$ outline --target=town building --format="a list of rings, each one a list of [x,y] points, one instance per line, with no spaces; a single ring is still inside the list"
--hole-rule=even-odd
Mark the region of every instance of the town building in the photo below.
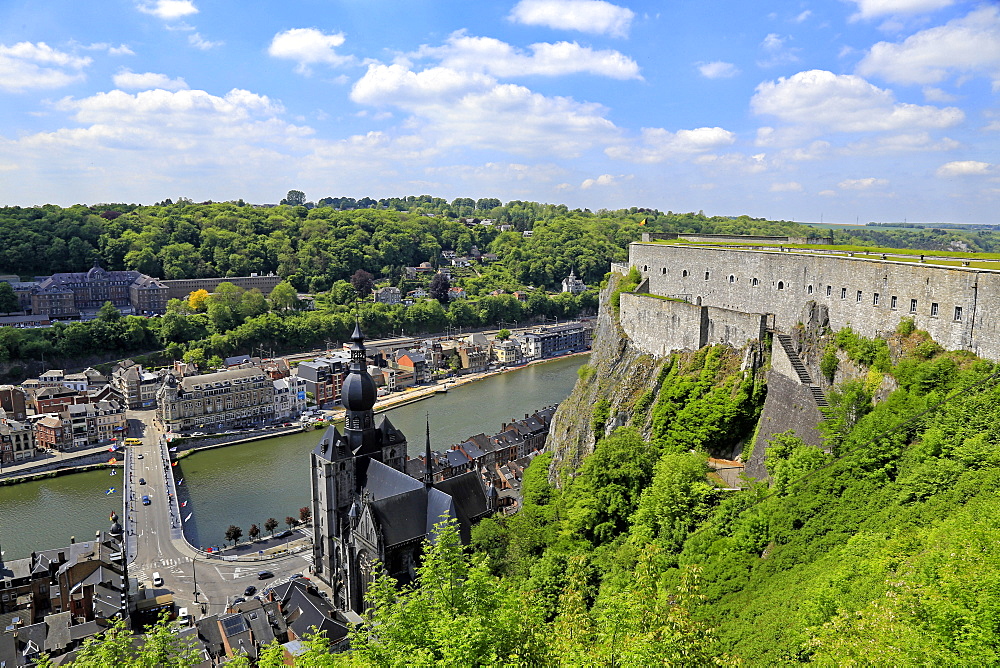
[[[430,381],[430,373],[424,353],[418,350],[410,350],[408,351],[398,351],[393,366],[404,374],[412,374],[412,384],[423,384]]]
[[[344,382],[342,402],[347,412],[344,434],[334,426],[328,427],[311,456],[311,493],[314,524],[313,566],[315,575],[333,589],[336,608],[361,613],[366,607],[366,592],[374,576],[375,561],[401,583],[412,582],[425,539],[433,535],[433,526],[445,516],[458,519],[466,542],[472,522],[490,512],[485,491],[478,474],[472,472],[435,484],[427,475],[422,482],[403,473],[407,459],[407,438],[384,417],[376,427],[373,408],[377,389],[367,369],[363,334],[357,326],[352,337],[350,370]],[[428,436],[427,457],[431,454]]]
[[[40,279],[30,292],[32,314],[45,314],[51,317],[62,318],[78,317],[84,312],[95,312],[108,301],[120,310],[138,314],[155,314],[165,312],[168,299],[167,287],[158,279],[147,276],[137,271],[107,271],[96,263],[88,272],[59,273]]]
[[[494,360],[499,364],[510,366],[519,364],[523,358],[522,346],[519,337],[512,336],[504,340],[494,340],[491,345],[491,354]]]
[[[531,360],[544,359],[552,356],[586,350],[585,327],[580,323],[571,323],[563,325],[554,326],[528,332],[522,336],[524,358]]]
[[[313,360],[300,362],[294,374],[305,381],[306,391],[313,395],[313,399],[320,408],[328,408],[340,400],[342,384],[349,364],[349,353],[335,352]]]
[[[36,552],[23,559],[5,561],[0,556],[0,624],[5,630],[0,636],[0,666],[32,666],[43,652],[51,656],[62,655],[80,646],[86,639],[103,632],[113,618],[130,614],[127,590],[128,576],[123,547],[123,529],[113,513],[111,529],[86,542],[72,542],[66,547]]]
[[[236,369],[178,379],[171,374],[167,375],[157,395],[157,417],[168,431],[179,432],[209,424],[226,426],[241,427],[263,424],[274,419],[274,382],[259,369]]]
[[[27,328],[32,328],[47,327],[51,325],[51,320],[47,314],[41,314],[37,315],[10,315],[0,316],[0,327],[7,326],[20,329]]]
[[[27,406],[25,392],[21,389],[12,385],[0,385],[0,409],[4,410],[9,418],[16,420],[23,420],[27,415]]]
[[[117,439],[123,438],[127,425],[125,410],[117,401],[100,401],[95,403],[78,404],[67,406],[63,412],[62,417],[64,424],[68,421],[72,440],[71,447],[76,448],[102,444],[108,444]]]
[[[251,274],[249,276],[184,279],[176,279],[160,280],[159,282],[165,286],[167,299],[185,299],[193,292],[200,290],[205,290],[210,293],[215,291],[220,283],[227,282],[247,291],[256,289],[266,296],[270,294],[278,284],[282,282],[282,277],[272,274],[263,275]]]
[[[37,417],[33,422],[33,426],[35,434],[37,447],[41,449],[47,449],[59,451],[69,450],[72,446],[72,429],[68,422],[64,423],[63,418],[57,413],[49,413]]]
[[[386,286],[374,291],[373,297],[375,302],[392,305],[401,303],[401,293],[398,287],[391,286]]]
[[[115,365],[112,371],[111,384],[116,391],[125,399],[128,409],[133,410],[149,409],[155,406],[157,393],[160,382],[159,376],[155,373],[143,370],[142,366],[129,359]]]
[[[0,461],[4,466],[35,457],[37,445],[34,431],[29,422],[8,418],[6,410],[0,409]]]
[[[572,269],[569,276],[562,281],[562,292],[566,293],[579,294],[585,292],[587,288],[586,284],[581,280],[576,277],[574,272]]]
[[[307,401],[307,385],[305,379],[292,375],[286,378],[272,379],[272,383],[274,387],[274,419],[277,420],[298,417],[306,409]]]

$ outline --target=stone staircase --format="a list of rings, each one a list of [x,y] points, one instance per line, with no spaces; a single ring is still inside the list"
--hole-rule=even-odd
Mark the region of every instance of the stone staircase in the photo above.
[[[813,383],[812,379],[798,354],[794,348],[791,338],[786,334],[775,332],[775,335],[780,343],[792,365],[802,384],[808,387],[818,407],[822,408],[830,406],[829,405],[821,388]]]

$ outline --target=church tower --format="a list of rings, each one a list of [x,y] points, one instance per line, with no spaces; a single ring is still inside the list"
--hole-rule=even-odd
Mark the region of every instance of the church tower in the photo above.
[[[341,401],[346,410],[345,437],[351,450],[357,455],[380,453],[380,436],[376,428],[373,408],[377,397],[377,389],[374,381],[368,372],[364,337],[357,323],[351,338],[352,344],[350,348],[351,360],[349,371],[342,385]]]

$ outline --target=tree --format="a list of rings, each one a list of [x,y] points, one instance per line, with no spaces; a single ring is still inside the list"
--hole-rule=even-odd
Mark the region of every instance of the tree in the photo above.
[[[189,295],[188,296],[188,306],[194,313],[202,313],[208,306],[208,290],[196,290]]]
[[[312,516],[310,507],[306,506],[299,509],[299,517],[301,522],[306,523],[310,521]]]
[[[372,293],[374,286],[374,276],[370,273],[362,269],[358,269],[351,278],[351,283],[359,298],[366,298]]]
[[[106,301],[100,308],[97,313],[97,320],[102,322],[111,323],[118,322],[122,317],[120,312],[110,301]]]
[[[18,299],[10,283],[4,281],[0,281],[0,312],[8,313],[19,310],[19,306]]]
[[[295,518],[290,516],[285,517],[285,522],[289,529],[291,529],[296,523],[297,522]]]
[[[230,525],[227,529],[225,533],[225,537],[227,541],[232,540],[235,547],[236,544],[243,535],[243,532],[241,528],[235,525]]]
[[[279,523],[275,518],[269,518],[264,522],[264,527],[269,533],[273,534]]]
[[[303,191],[297,190],[289,190],[286,195],[286,197],[279,203],[291,206],[299,206],[304,205],[306,201],[306,197]]]
[[[248,536],[251,540],[255,540],[259,537],[261,532],[260,529],[256,523],[252,523],[248,531]]]
[[[272,291],[269,296],[272,309],[276,311],[281,311],[298,309],[300,304],[295,288],[287,280],[278,284]]]
[[[448,303],[449,299],[449,292],[451,285],[447,276],[442,273],[437,273],[431,280],[428,290],[429,295],[443,305]]]
[[[498,331],[495,338],[500,341],[504,341],[510,338],[511,334],[509,329],[504,328]]]

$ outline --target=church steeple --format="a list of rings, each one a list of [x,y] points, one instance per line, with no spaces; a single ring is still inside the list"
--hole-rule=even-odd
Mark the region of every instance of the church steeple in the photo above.
[[[345,436],[351,449],[357,455],[363,449],[377,446],[378,436],[375,426],[373,409],[377,396],[377,389],[374,381],[368,373],[364,337],[357,322],[352,337],[350,369],[342,385],[341,400],[346,410]]]
[[[429,488],[433,486],[433,465],[429,427],[429,413],[426,417],[426,444],[424,481],[425,487]]]

